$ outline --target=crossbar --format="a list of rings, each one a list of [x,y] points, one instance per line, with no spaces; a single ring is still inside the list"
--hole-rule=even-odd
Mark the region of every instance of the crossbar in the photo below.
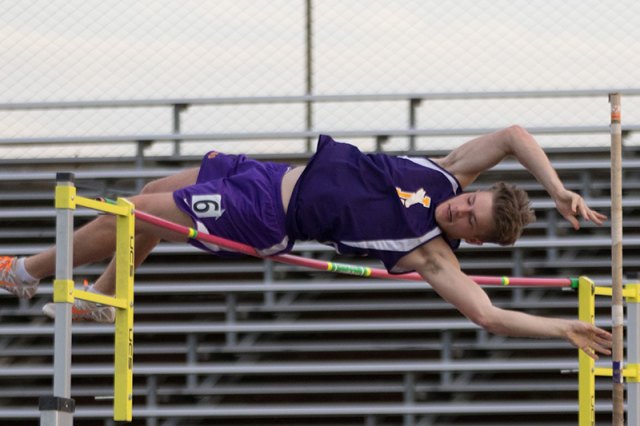
[[[270,256],[269,258],[282,263],[300,266],[315,269],[366,277],[418,281],[425,281],[418,273],[399,274],[391,274],[381,269],[372,268],[333,262],[329,262],[287,254]],[[262,258],[253,247],[217,236],[200,232],[192,228],[177,224],[142,211],[136,209],[134,213],[136,218],[151,224],[173,231],[190,238],[215,244],[221,247],[252,256]],[[477,284],[492,285],[567,287],[577,288],[577,278],[539,278],[470,276]]]

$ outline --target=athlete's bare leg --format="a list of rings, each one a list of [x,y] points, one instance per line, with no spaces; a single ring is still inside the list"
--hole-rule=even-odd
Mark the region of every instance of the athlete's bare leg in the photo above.
[[[151,182],[143,188],[141,195],[170,192],[190,185],[195,184],[199,168],[187,170],[176,175],[171,176]],[[135,241],[135,256],[134,263],[136,267],[142,264],[161,239],[158,235],[146,233],[147,234],[137,234]],[[115,291],[115,279],[116,273],[115,260],[112,259],[105,271],[95,282],[93,288],[98,292],[109,295],[113,295]],[[173,220],[165,218],[173,222],[180,223],[186,226],[193,226],[192,220],[188,217],[186,222]],[[152,212],[136,205],[139,210],[150,213]],[[136,226],[142,221],[136,221]]]
[[[183,171],[175,175],[154,181],[147,185],[140,195],[130,198],[137,209],[186,226],[194,226],[191,218],[176,206],[173,200],[172,191],[193,184],[196,180],[198,168]],[[115,228],[115,217],[104,214],[75,232],[73,240],[74,248],[73,266],[77,266],[102,260],[114,254],[116,237]],[[186,241],[186,237],[153,225],[137,220],[136,225],[136,245],[136,264],[140,264],[161,239],[180,242]],[[25,269],[35,278],[40,279],[55,274],[55,246],[50,248],[25,260]]]

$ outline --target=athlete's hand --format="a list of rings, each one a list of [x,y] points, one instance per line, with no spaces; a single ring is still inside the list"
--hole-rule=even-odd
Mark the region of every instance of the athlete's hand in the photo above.
[[[612,339],[612,335],[608,332],[593,325],[582,321],[575,320],[568,323],[565,332],[565,336],[568,341],[585,352],[590,357],[596,360],[598,359],[597,353],[607,355],[611,355]]]
[[[578,216],[582,216],[587,221],[591,221],[600,226],[607,217],[604,215],[589,208],[583,198],[575,192],[564,189],[561,193],[556,196],[554,201],[557,209],[563,217],[571,223],[574,229],[578,230],[580,227]]]

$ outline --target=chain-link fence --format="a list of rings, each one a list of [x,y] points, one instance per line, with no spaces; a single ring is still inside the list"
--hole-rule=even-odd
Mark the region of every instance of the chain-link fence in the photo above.
[[[640,57],[640,3],[633,1],[470,0],[450,2],[415,0],[268,0],[218,0],[185,2],[150,0],[131,2],[111,0],[35,0],[27,2],[0,0],[0,103],[94,100],[164,99],[304,95],[561,90],[636,88]],[[285,132],[408,128],[407,102],[366,102],[326,102],[312,105],[310,122],[305,102],[219,105],[191,107],[182,113],[181,133]],[[608,119],[607,96],[558,99],[465,99],[422,102],[416,110],[415,126],[421,128],[494,128],[516,123],[529,127],[607,125]],[[173,132],[170,107],[0,110],[0,134],[2,138],[105,135],[164,134]],[[269,141],[230,145],[228,151],[296,151],[302,144],[290,141]],[[546,145],[599,145],[608,143],[608,137],[589,135],[541,138]],[[637,98],[623,98],[623,118],[628,123],[640,122]],[[417,147],[447,148],[461,138],[420,138]],[[37,156],[42,148],[3,148],[2,156]],[[56,151],[60,156],[89,155],[74,146]],[[385,144],[385,149],[406,149],[406,137]],[[201,142],[184,145],[185,152],[201,153],[206,150]],[[109,155],[127,155],[134,147],[109,148]],[[158,144],[154,149],[160,154],[170,153],[170,144]],[[632,135],[626,142],[637,143]]]

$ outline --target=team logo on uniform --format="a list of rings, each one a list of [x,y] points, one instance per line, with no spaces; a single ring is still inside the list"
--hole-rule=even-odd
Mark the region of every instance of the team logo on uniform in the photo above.
[[[218,156],[219,153],[215,151],[212,151],[208,153],[207,157],[208,159],[212,159]]]
[[[202,218],[207,218],[212,217],[217,218],[221,217],[225,210],[222,207],[221,198],[221,194],[211,194],[207,195],[194,195],[191,199],[191,208],[197,217]]]
[[[421,188],[414,192],[403,191],[400,187],[396,187],[396,190],[402,204],[407,208],[417,204],[421,205],[426,208],[429,208],[431,204],[431,197],[427,196],[425,190]]]

